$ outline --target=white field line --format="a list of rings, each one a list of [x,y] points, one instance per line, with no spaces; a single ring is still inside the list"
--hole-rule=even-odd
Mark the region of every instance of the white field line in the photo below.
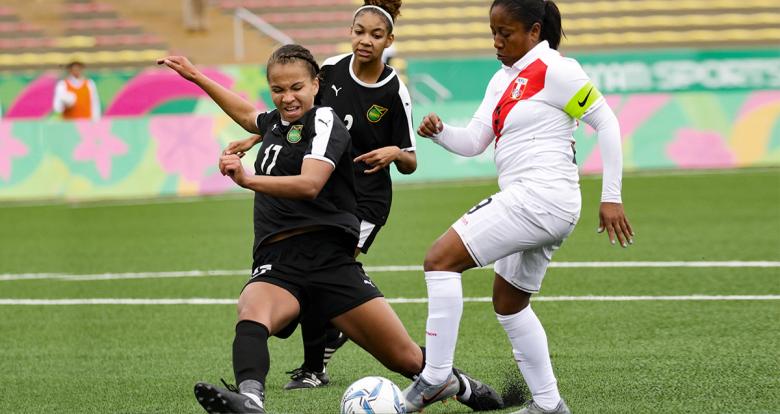
[[[56,279],[70,281],[104,280],[125,279],[146,279],[180,277],[200,277],[250,275],[249,269],[235,269],[231,270],[191,270],[164,272],[99,273],[95,274],[78,275],[63,273],[16,273],[0,274],[0,281],[47,279]],[[740,268],[750,267],[767,268],[775,268],[780,267],[780,262],[766,261],[745,262],[741,261],[701,262],[691,262],[680,261],[676,262],[551,262],[549,267],[572,268],[675,268],[683,267],[696,268],[727,268],[731,267]],[[419,265],[412,265],[408,266],[365,266],[366,273],[399,272],[422,272],[423,268]],[[491,265],[482,269],[493,269]]]
[[[84,299],[0,299],[0,305],[26,305],[31,306],[60,305],[236,305],[236,299],[198,298],[183,298],[179,299],[173,298],[152,299],[130,298],[88,298]],[[687,295],[685,296],[538,296],[534,298],[534,302],[617,302],[640,301],[765,301],[780,300],[780,295]],[[427,298],[387,298],[388,302],[394,304],[418,304],[427,303]],[[466,297],[463,302],[491,302],[491,297]]]
[[[67,281],[87,281],[129,279],[164,278],[197,277],[232,276],[239,275],[248,276],[251,272],[247,269],[235,269],[231,270],[199,270],[156,272],[140,272],[89,274],[41,273],[6,274],[0,274],[0,281],[30,280],[41,279],[55,279]],[[558,268],[776,268],[780,267],[780,261],[671,261],[661,262],[639,261],[631,262],[551,262],[549,267]],[[368,273],[397,272],[420,272],[424,269],[419,265],[408,265],[404,266],[367,266],[363,269]],[[482,269],[492,269],[491,265]]]

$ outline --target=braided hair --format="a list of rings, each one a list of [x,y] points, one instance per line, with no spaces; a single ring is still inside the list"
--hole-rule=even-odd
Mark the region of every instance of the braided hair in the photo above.
[[[317,77],[320,70],[319,66],[310,51],[301,45],[293,44],[288,44],[282,46],[275,50],[269,58],[266,67],[267,69],[276,64],[285,64],[292,63],[298,60],[308,63],[309,71],[312,78],[313,79]]]

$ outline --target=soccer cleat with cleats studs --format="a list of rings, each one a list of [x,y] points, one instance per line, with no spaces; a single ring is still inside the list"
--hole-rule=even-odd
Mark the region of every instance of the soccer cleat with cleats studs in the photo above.
[[[301,367],[287,372],[287,374],[291,374],[291,381],[287,383],[284,387],[285,390],[305,389],[323,387],[329,383],[329,378],[326,372],[314,372],[303,367]]]
[[[552,410],[545,410],[540,407],[532,400],[527,406],[520,410],[510,414],[571,414],[570,410],[562,398],[558,405]]]
[[[453,372],[461,379],[464,384],[462,391],[465,391],[465,383],[468,382],[470,390],[467,398],[464,398],[463,392],[459,392],[456,396],[457,401],[469,407],[474,411],[483,411],[496,410],[504,407],[504,403],[502,398],[494,389],[478,380],[477,380],[460,370],[454,367]]]
[[[460,389],[460,382],[453,372],[442,384],[429,384],[423,379],[421,375],[416,378],[412,384],[402,391],[405,401],[407,413],[420,412],[426,407],[438,401],[443,401],[456,395]]]
[[[209,414],[225,413],[241,413],[262,414],[266,413],[264,407],[248,396],[240,393],[236,387],[227,384],[223,382],[227,388],[222,388],[206,383],[197,383],[194,388],[194,392],[197,400],[200,404]]]

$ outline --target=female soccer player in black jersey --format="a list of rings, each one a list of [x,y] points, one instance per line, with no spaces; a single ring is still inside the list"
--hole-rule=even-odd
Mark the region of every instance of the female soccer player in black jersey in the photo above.
[[[242,98],[203,75],[185,57],[171,56],[159,61],[202,88],[227,114],[248,131],[262,136],[253,176],[245,173],[238,154],[223,154],[219,162],[220,171],[238,184],[255,192],[254,221],[253,273],[239,297],[236,331],[233,347],[233,365],[238,388],[224,389],[204,382],[195,385],[195,396],[207,412],[264,413],[265,380],[270,364],[267,341],[270,334],[285,338],[293,332],[299,316],[310,312],[323,316],[387,367],[408,377],[418,374],[424,365],[422,350],[411,339],[395,313],[353,257],[360,224],[354,214],[356,204],[349,132],[329,107],[314,107],[314,98],[319,88],[318,67],[308,50],[298,45],[286,45],[275,51],[269,59],[267,73],[275,110],[261,113]],[[445,397],[456,396],[461,402],[475,409],[492,409],[501,406],[501,399],[488,387],[454,370],[452,377],[453,386],[445,392]]]
[[[384,64],[382,59],[383,53],[394,42],[393,27],[401,6],[401,0],[366,0],[365,4],[355,11],[350,33],[352,52],[329,58],[323,63],[320,73],[320,87],[316,102],[331,108],[346,125],[352,138],[351,154],[354,159],[355,181],[357,196],[357,216],[360,221],[360,232],[355,255],[367,252],[389,215],[392,198],[392,185],[389,166],[393,163],[402,174],[412,174],[417,166],[410,94],[393,68]],[[303,389],[324,386],[330,381],[325,368],[331,356],[347,340],[344,335],[315,314],[301,320],[301,326],[304,345],[304,363],[290,372],[291,379],[284,389]],[[245,152],[254,145],[254,138],[230,143],[226,152],[231,153]]]

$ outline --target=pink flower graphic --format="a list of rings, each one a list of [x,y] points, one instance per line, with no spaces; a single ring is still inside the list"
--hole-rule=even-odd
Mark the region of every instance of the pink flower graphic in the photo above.
[[[198,116],[187,115],[183,116],[161,116],[153,118],[150,122],[150,130],[153,137],[158,142],[157,158],[163,170],[168,173],[177,173],[187,180],[199,182],[208,172],[208,167],[216,166],[220,152],[220,146],[213,134],[213,118],[206,116]]]
[[[666,150],[668,156],[681,168],[722,168],[733,167],[735,163],[734,154],[726,147],[724,138],[716,132],[708,131],[703,131],[687,128],[683,128],[677,131],[675,140],[668,144]]]
[[[11,168],[13,159],[27,155],[29,151],[25,144],[11,136],[11,130],[12,124],[8,122],[0,123],[0,176],[6,181],[10,180],[11,172]]]
[[[98,172],[103,179],[107,179],[111,176],[112,160],[114,156],[126,154],[128,150],[127,144],[111,133],[111,122],[107,120],[101,120],[96,122],[88,121],[80,121],[75,124],[82,138],[78,146],[73,150],[73,159],[79,161],[94,161]]]

